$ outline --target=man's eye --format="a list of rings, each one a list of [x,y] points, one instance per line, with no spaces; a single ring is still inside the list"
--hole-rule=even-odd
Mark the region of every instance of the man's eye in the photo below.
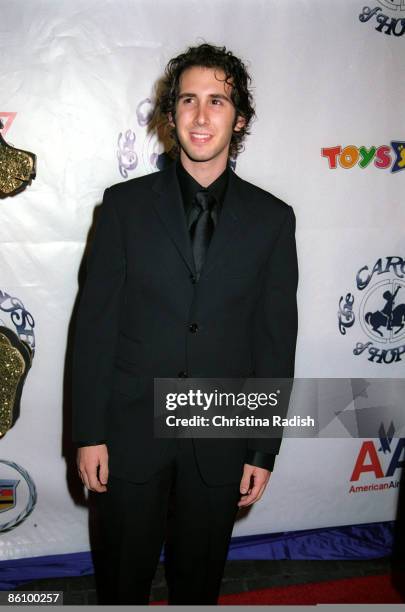
[[[212,99],[212,103],[215,105],[220,105],[222,104],[222,100],[218,99],[214,99],[216,98]]]
[[[194,99],[192,98],[184,98],[183,101],[184,103],[188,103],[192,101]]]

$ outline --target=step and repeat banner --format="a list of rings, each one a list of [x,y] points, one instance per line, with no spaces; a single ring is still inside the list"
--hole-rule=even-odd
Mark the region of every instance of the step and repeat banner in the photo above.
[[[257,117],[235,172],[292,205],[296,214],[299,267],[299,332],[295,376],[302,378],[349,378],[363,381],[358,394],[367,399],[367,387],[377,378],[403,378],[405,371],[405,206],[404,202],[405,138],[403,102],[405,95],[405,0],[156,0],[101,0],[59,1],[1,0],[0,149],[0,417],[3,429],[8,406],[14,401],[19,414],[15,423],[0,440],[0,560],[89,550],[89,516],[87,500],[77,478],[70,438],[69,354],[81,266],[95,209],[107,186],[158,170],[164,147],[150,124],[156,87],[168,60],[190,46],[204,41],[226,46],[246,62],[252,75]],[[385,421],[370,438],[284,439],[265,497],[236,521],[234,536],[394,520],[404,445],[393,421]]]

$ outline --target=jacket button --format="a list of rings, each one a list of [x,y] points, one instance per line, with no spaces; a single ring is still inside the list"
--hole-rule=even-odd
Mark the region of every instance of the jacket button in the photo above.
[[[188,373],[185,371],[181,371],[178,373],[178,377],[181,378],[188,378]]]
[[[191,323],[189,326],[189,330],[191,333],[195,333],[197,332],[199,328],[198,329],[198,324],[194,323]]]
[[[190,274],[190,279],[193,284],[195,284],[197,281],[197,279],[196,275]]]

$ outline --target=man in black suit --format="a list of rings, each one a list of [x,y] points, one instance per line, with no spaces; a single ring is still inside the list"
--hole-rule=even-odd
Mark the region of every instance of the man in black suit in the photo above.
[[[98,494],[105,543],[111,603],[146,603],[163,542],[170,604],[216,604],[233,525],[238,507],[246,507],[259,500],[267,484],[280,443],[279,439],[162,439],[153,436],[153,379],[157,377],[201,378],[208,377],[293,377],[297,324],[296,292],[298,275],[295,242],[295,218],[292,208],[263,190],[239,178],[229,167],[229,155],[237,156],[254,113],[245,64],[225,49],[202,43],[171,60],[166,69],[166,87],[158,103],[174,133],[178,151],[177,160],[165,170],[116,185],[106,190],[88,265],[88,274],[78,312],[73,371],[74,439],[78,446],[78,469],[85,486]]]

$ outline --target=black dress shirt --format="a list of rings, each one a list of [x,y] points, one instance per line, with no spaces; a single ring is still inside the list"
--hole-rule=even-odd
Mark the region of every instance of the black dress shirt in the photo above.
[[[217,179],[206,188],[200,185],[185,169],[179,160],[176,161],[176,172],[182,196],[188,229],[190,226],[189,221],[194,201],[195,196],[198,191],[205,190],[215,197],[216,205],[212,213],[215,225],[216,226],[220,215],[225,197],[228,184],[228,179],[230,170],[228,165]]]
[[[228,165],[220,176],[206,188],[200,185],[186,170],[178,159],[176,162],[176,173],[180,188],[188,229],[191,212],[193,208],[194,199],[197,192],[205,189],[216,198],[216,205],[212,214],[215,226],[217,225],[223,205],[227,189],[230,169]],[[272,471],[274,466],[275,459],[275,455],[258,451],[247,448],[246,463]],[[94,446],[107,443],[104,439],[100,441],[82,441],[77,443],[77,447]]]

